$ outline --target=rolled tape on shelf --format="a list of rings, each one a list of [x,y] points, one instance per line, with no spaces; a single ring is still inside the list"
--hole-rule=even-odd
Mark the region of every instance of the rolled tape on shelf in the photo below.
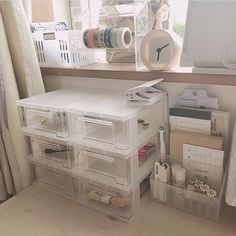
[[[119,47],[117,43],[116,36],[119,28],[112,28],[110,32],[110,41],[113,49],[114,48],[118,48]]]
[[[131,46],[132,40],[132,34],[130,29],[126,27],[121,27],[123,28],[119,28],[117,32],[116,37],[117,44],[119,48],[129,48]]]
[[[112,48],[111,39],[111,32],[112,28],[106,28],[105,33],[104,31],[104,36],[105,44],[107,48]]]
[[[94,43],[97,48],[101,48],[102,46],[101,47],[100,36],[100,30],[102,29],[97,28],[96,32],[94,34]]]
[[[85,47],[89,48],[89,46],[87,41],[88,35],[88,31],[90,30],[85,30],[83,34],[83,42],[85,46]]]
[[[94,35],[97,29],[95,28],[93,29],[89,29],[87,39],[89,48],[96,48],[96,46],[94,42]]]
[[[104,35],[105,31],[105,29],[101,29],[99,32],[99,39],[101,47],[102,48],[106,48],[105,39]]]

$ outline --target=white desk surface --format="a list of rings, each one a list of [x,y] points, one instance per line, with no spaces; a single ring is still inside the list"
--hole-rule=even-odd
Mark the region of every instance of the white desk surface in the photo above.
[[[146,201],[142,209],[137,217],[129,223],[125,223],[117,220],[112,219],[100,213],[94,211],[62,197],[41,189],[33,185],[20,194],[0,205],[0,235],[3,236],[127,236],[192,236],[236,236],[236,208],[225,207],[221,215],[221,219],[218,223],[207,220],[173,209],[151,201]]]

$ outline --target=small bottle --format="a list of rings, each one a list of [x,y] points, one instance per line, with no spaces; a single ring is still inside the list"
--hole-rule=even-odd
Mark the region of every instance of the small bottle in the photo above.
[[[175,186],[181,188],[185,188],[186,180],[186,169],[184,168],[178,168],[177,170],[176,168],[175,179]]]
[[[182,166],[178,163],[174,163],[171,165],[172,179],[172,184],[175,185],[176,179],[176,170],[182,168]]]

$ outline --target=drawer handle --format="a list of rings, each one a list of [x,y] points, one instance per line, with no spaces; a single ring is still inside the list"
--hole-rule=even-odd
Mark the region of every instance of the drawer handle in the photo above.
[[[36,113],[34,114],[45,116],[50,116],[48,115],[53,116],[53,114],[49,111],[43,111],[31,110],[27,110],[28,113]]]
[[[80,154],[86,156],[96,158],[107,162],[114,163],[115,163],[115,159],[111,157],[103,155],[102,155],[95,153],[87,151],[81,151]]]
[[[76,120],[83,122],[96,124],[106,126],[113,127],[113,122],[107,121],[96,119],[84,117],[80,117]]]

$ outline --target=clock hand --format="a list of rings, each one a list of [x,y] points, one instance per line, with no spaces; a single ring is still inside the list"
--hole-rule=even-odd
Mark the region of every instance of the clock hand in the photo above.
[[[169,43],[164,46],[160,48],[159,48],[156,50],[158,54],[157,57],[157,61],[159,61],[160,53],[162,50],[168,46],[169,46]]]
[[[157,55],[157,61],[159,61],[160,54],[161,50],[161,48],[159,48],[156,50],[158,54]]]
[[[166,47],[170,45],[168,44],[166,44],[166,45],[160,48],[160,50],[164,49]]]

